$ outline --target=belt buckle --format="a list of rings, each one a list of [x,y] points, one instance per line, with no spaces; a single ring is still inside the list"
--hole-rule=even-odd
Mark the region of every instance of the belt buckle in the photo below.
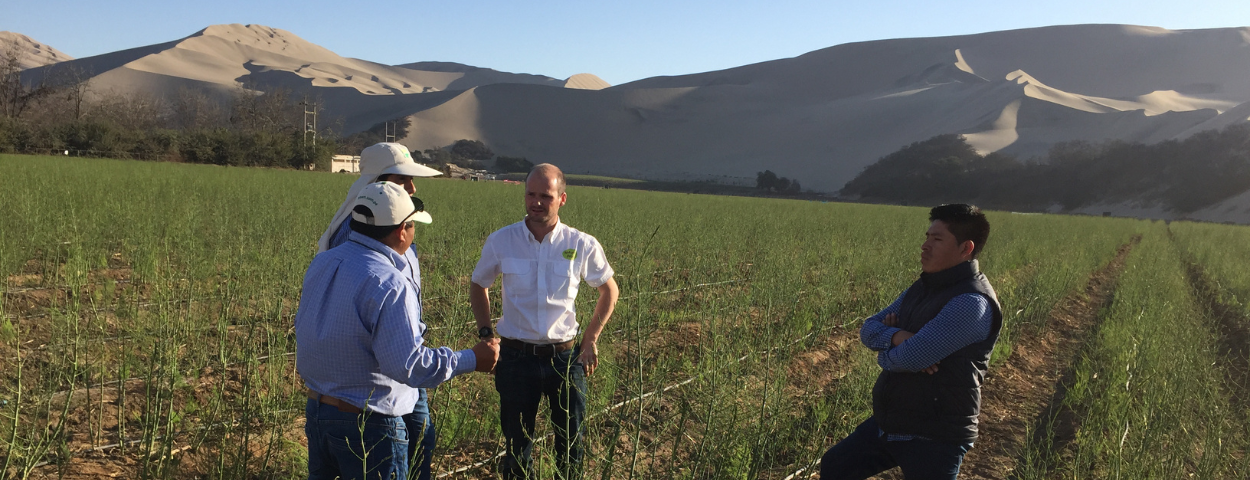
[[[531,354],[535,356],[544,357],[553,357],[554,355],[555,349],[553,345],[531,345]]]

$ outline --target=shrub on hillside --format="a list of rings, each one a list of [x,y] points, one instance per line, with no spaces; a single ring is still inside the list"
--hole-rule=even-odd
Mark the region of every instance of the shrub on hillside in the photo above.
[[[494,154],[482,141],[462,139],[455,142],[451,148],[451,153],[456,156],[466,159],[480,161],[484,161],[489,160],[494,157]]]
[[[1152,201],[1181,212],[1192,212],[1250,190],[1250,124],[1239,124],[1224,129],[1200,132],[1184,140],[1172,140],[1150,145],[1112,140],[1101,144],[1081,141],[1053,145],[1045,159],[1024,163],[1002,154],[979,155],[960,135],[943,135],[909,145],[880,159],[847,184],[840,193],[868,199],[908,204],[930,204],[956,202],[975,202],[998,208],[1044,209],[1056,204],[1069,209],[1100,203]]]
[[[534,164],[524,157],[516,157],[500,156],[495,158],[495,170],[504,173],[527,173],[533,168]]]

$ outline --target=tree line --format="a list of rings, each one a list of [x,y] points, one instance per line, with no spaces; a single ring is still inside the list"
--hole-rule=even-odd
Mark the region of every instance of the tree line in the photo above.
[[[422,151],[425,162],[439,165],[450,164],[456,165],[462,168],[476,170],[489,170],[500,173],[528,173],[534,164],[524,157],[497,156],[482,140],[462,139],[455,141],[448,149],[433,148]]]
[[[1011,156],[995,153],[980,155],[959,135],[941,135],[908,145],[867,167],[841,190],[841,195],[891,203],[918,204],[973,202],[995,208],[1040,210],[1058,206],[1066,210],[1102,203],[1144,202],[1157,204],[1179,212],[1192,212],[1250,190],[1250,124],[1238,124],[1219,130],[1203,131],[1182,140],[1171,140],[1149,145],[1115,140],[1102,142],[1072,141],[1053,145],[1045,157],[1020,161]]]
[[[459,139],[446,148],[432,147],[428,149],[412,151],[415,160],[421,162],[438,166],[453,165],[466,169],[477,170],[489,170],[501,173],[528,173],[534,164],[524,157],[497,156],[483,141],[471,139]],[[364,148],[375,143],[386,141],[386,132],[389,128],[397,138],[404,138],[411,127],[411,120],[405,117],[376,125],[366,130],[346,137],[342,142],[344,153],[357,154]]]
[[[93,72],[84,71],[73,64],[58,64],[26,70],[21,69],[21,44],[14,40],[0,45],[0,152],[57,154],[68,152],[75,155],[229,165],[329,169],[334,154],[356,155],[367,146],[387,140],[387,133],[404,139],[410,126],[409,118],[394,119],[350,135],[340,135],[342,119],[326,122],[318,99],[302,96],[283,88],[262,90],[241,86],[230,92],[181,89],[167,98],[144,94],[119,94],[95,90],[90,81]],[[467,169],[490,169],[500,172],[528,172],[534,164],[524,157],[496,156],[482,141],[463,139],[446,148],[434,147],[413,153],[416,160],[437,165],[453,164]],[[316,109],[323,122],[311,133],[304,114],[307,108]]]
[[[58,64],[22,71],[20,46],[15,42],[0,46],[0,152],[33,153],[61,153],[67,151],[77,155],[231,165],[306,168],[317,166],[327,170],[338,143],[331,127],[306,136],[302,100],[284,88],[263,92],[241,87],[229,93],[182,89],[168,98],[145,94],[125,95],[95,90],[89,81],[92,74],[70,64]]]
[[[801,185],[797,179],[792,180],[786,177],[780,177],[770,170],[766,170],[762,172],[757,172],[757,177],[756,188],[770,193],[797,194],[801,192]]]

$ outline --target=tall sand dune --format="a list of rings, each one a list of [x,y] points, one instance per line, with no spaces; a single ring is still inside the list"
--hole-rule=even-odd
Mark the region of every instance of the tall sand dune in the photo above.
[[[561,80],[539,75],[516,74],[448,62],[418,62],[395,66],[342,57],[284,30],[254,25],[215,25],[181,40],[67,62],[91,70],[95,89],[166,94],[182,88],[206,89],[223,96],[241,87],[260,90],[282,87],[321,98],[329,116],[343,118],[346,133],[362,130],[385,120],[407,116],[414,123],[403,143],[416,150],[444,146],[463,138],[482,140],[497,153],[556,163],[568,171],[667,180],[706,180],[748,183],[764,168],[801,181],[803,188],[833,193],[882,156],[908,144],[942,134],[962,134],[982,153],[999,152],[1023,158],[1042,156],[1055,142],[1118,140],[1153,143],[1250,120],[1250,28],[1179,30],[1119,25],[1070,25],[946,37],[899,39],[843,44],[797,56],[712,72],[650,78],[615,86],[587,73]]]
[[[443,62],[427,62],[394,66],[341,56],[285,30],[258,25],[212,25],[183,39],[74,60],[66,63],[92,76],[90,92],[98,97],[108,95],[139,95],[172,96],[185,89],[205,92],[225,102],[241,89],[259,92],[284,88],[296,95],[306,95],[321,102],[329,121],[342,118],[346,132],[354,132],[440,104],[473,87],[495,83],[526,83],[562,87],[569,82],[539,75],[518,74]],[[580,81],[595,86],[592,76]],[[28,72],[33,78],[42,72]]]
[[[611,87],[611,85],[595,75],[587,73],[571,75],[564,83],[564,87],[568,88],[590,90],[599,90]]]
[[[462,109],[450,102],[412,116],[422,124],[406,141],[422,146],[449,142],[455,136],[472,130],[498,153],[555,162],[573,171],[674,180],[749,178],[764,168],[801,181],[805,188],[834,192],[875,160],[909,143],[945,133],[962,133],[983,153],[996,151],[1026,158],[1044,155],[1055,141],[1115,139],[1150,143],[1175,138],[1200,125],[1210,124],[1250,98],[1250,58],[1244,29],[1180,31],[1113,25],[1079,25],[938,38],[888,40],[841,45],[795,57],[700,74],[646,79],[587,93],[496,85],[476,88],[474,107]],[[1211,58],[1207,52],[1223,52],[1222,58]]]
[[[52,47],[37,41],[23,34],[6,31],[0,31],[0,50],[16,49],[18,53],[18,65],[20,70],[44,66],[74,59],[68,55]]]

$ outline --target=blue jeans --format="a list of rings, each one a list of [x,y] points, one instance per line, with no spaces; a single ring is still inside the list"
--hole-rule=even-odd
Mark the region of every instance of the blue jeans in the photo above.
[[[355,414],[342,412],[335,407],[310,400],[307,401],[305,430],[308,440],[308,467],[310,480],[351,479],[410,479],[429,480],[431,476],[431,462],[436,440],[435,431],[424,396],[412,413],[397,418],[370,412]]]
[[[500,396],[500,416],[502,431],[506,441],[505,455],[498,468],[505,479],[537,478],[532,465],[532,455],[536,416],[542,396],[547,398],[555,437],[554,446],[558,478],[572,479],[581,478],[583,425],[587,389],[583,366],[578,359],[580,347],[549,357],[530,355],[509,347],[501,347],[500,358],[495,369],[495,383]]]
[[[900,467],[906,480],[955,480],[963,458],[970,446],[945,443],[929,440],[887,441],[879,434],[880,430],[875,420],[871,417],[858,426],[853,433],[828,450],[821,459],[821,480],[862,480],[894,467]]]

